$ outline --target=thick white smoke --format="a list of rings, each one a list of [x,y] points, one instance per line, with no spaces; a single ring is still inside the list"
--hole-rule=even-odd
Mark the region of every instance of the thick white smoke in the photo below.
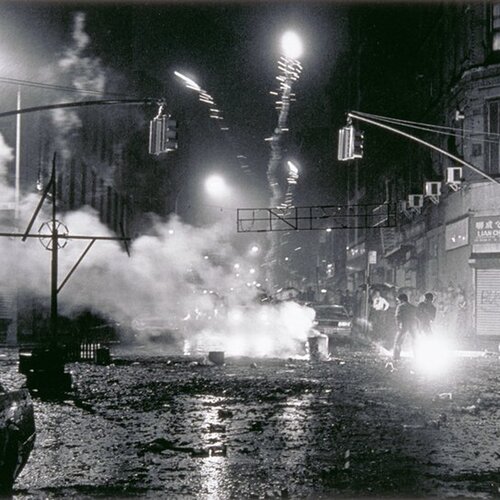
[[[284,303],[263,305],[256,300],[258,289],[247,284],[241,273],[235,273],[234,263],[239,262],[239,270],[253,266],[231,246],[232,230],[222,223],[203,228],[183,224],[177,217],[166,221],[158,221],[151,232],[131,242],[129,258],[120,242],[112,241],[97,241],[58,296],[60,314],[71,317],[84,310],[90,310],[120,324],[124,329],[133,330],[137,322],[153,319],[168,328],[173,328],[193,344],[199,339],[207,347],[222,349],[232,354],[287,356],[297,352],[300,343],[305,342],[314,318],[312,310],[293,303]],[[17,283],[21,294],[35,295],[50,305],[50,254],[41,244],[38,238],[29,238],[25,243],[19,238],[0,237],[0,252],[3,264],[0,268],[0,279],[4,283]],[[91,208],[85,207],[80,210],[58,215],[59,219],[68,227],[70,235],[114,236],[99,220],[98,214]],[[67,246],[59,251],[59,285],[90,242],[84,240],[69,240]],[[22,199],[20,229],[25,228],[39,200],[39,195],[30,195]],[[50,207],[48,204],[38,216],[31,232],[35,233],[43,222],[50,221]],[[135,331],[139,337],[148,332],[148,328]]]
[[[52,74],[51,78],[57,83],[66,82],[71,86],[77,89],[86,91],[90,90],[100,94],[104,93],[106,82],[106,70],[101,60],[90,52],[90,38],[85,31],[86,15],[82,12],[74,13],[73,22],[72,41],[63,51],[56,67],[49,70]],[[77,112],[64,109],[57,109],[52,111],[52,119],[57,132],[57,147],[63,159],[70,158],[68,140],[82,125]],[[68,100],[76,101],[82,98],[77,94],[72,94]]]
[[[199,338],[206,345],[220,348],[232,354],[287,356],[297,352],[298,345],[306,341],[314,315],[313,310],[291,303],[261,305],[257,299],[258,289],[248,285],[242,273],[235,272],[234,264],[238,262],[241,270],[253,267],[231,244],[235,226],[221,223],[205,228],[189,226],[174,217],[167,221],[158,220],[151,231],[130,243],[130,258],[120,242],[97,241],[58,296],[59,314],[71,317],[87,309],[121,325],[124,330],[132,330],[146,342],[149,328],[135,328],[153,318],[162,336],[162,325],[173,329],[193,343]],[[25,243],[18,238],[0,237],[0,253],[2,260],[0,279],[3,283],[17,286],[21,295],[34,295],[50,306],[51,253],[44,249],[38,238],[29,238]],[[85,14],[79,13],[74,16],[72,44],[64,50],[54,73],[59,84],[63,75],[77,88],[105,91],[106,71],[98,58],[89,55],[90,38],[85,31]],[[58,215],[59,219],[66,224],[71,235],[115,236],[100,221],[97,213],[88,206],[80,210]],[[64,158],[69,156],[68,139],[81,125],[77,113],[61,110],[52,114],[58,134],[57,150]],[[90,242],[83,240],[70,240],[65,248],[59,251],[59,285]],[[13,200],[12,190],[5,182],[6,165],[12,161],[12,151],[0,137],[0,197]],[[39,194],[25,196],[21,201],[19,227],[21,231],[26,227],[39,200]],[[43,223],[50,220],[50,207],[48,204],[38,216],[31,232],[35,234]]]
[[[64,51],[62,56],[58,63],[60,70],[71,76],[72,83],[75,88],[83,90],[91,90],[104,93],[106,81],[106,72],[101,60],[97,57],[87,53],[90,45],[90,38],[85,31],[85,25],[86,17],[84,13],[79,12],[74,15],[73,22],[72,44]]]
[[[7,186],[7,170],[8,164],[14,159],[13,150],[5,141],[4,138],[0,133],[0,201],[5,202],[12,202],[14,199],[14,189]]]

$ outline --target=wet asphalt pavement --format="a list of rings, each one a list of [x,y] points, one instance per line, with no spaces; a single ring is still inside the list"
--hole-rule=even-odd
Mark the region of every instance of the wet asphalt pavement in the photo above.
[[[459,496],[469,498],[492,498],[500,495],[500,449],[497,444],[500,431],[500,362],[497,355],[455,359],[448,373],[435,378],[414,372],[411,360],[404,360],[396,372],[385,369],[385,360],[373,348],[342,346],[330,361],[312,363],[306,360],[227,359],[225,366],[210,366],[182,357],[148,357],[136,354],[121,354],[110,367],[79,363],[67,365],[73,374],[74,395],[62,402],[35,400],[37,440],[29,462],[14,486],[13,498],[125,498],[137,496],[151,498],[278,498],[387,497],[391,498]],[[1,351],[0,370],[3,385],[12,388],[23,383],[23,376],[18,374],[16,352]]]

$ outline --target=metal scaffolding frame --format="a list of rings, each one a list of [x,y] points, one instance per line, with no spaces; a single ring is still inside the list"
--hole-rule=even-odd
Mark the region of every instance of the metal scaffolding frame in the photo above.
[[[332,205],[283,208],[237,208],[237,231],[241,233],[246,232],[266,232],[277,231],[310,230],[377,228],[395,227],[398,222],[397,205],[393,203],[384,203],[380,204],[348,205]]]

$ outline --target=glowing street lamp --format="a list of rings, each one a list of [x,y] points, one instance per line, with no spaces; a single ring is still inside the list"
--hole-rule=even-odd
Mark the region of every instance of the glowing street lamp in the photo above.
[[[213,174],[206,179],[205,183],[205,187],[206,191],[210,196],[219,198],[223,198],[228,196],[230,192],[230,189],[226,182],[224,178],[217,174]]]
[[[177,71],[174,71],[175,76],[179,78],[185,83],[187,88],[192,89],[196,91],[201,91],[202,89],[201,88],[195,81],[181,73]]]
[[[281,39],[281,47],[283,55],[288,58],[293,59],[299,59],[303,52],[303,47],[302,42],[299,36],[295,32],[291,31],[286,31],[283,35]]]

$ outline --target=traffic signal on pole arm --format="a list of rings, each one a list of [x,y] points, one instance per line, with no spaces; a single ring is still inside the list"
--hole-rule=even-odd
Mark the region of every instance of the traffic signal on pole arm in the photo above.
[[[338,145],[338,160],[345,161],[364,157],[363,156],[363,145],[364,135],[362,131],[356,130],[353,125],[348,125],[339,130]]]
[[[364,134],[362,131],[354,129],[353,146],[353,157],[356,158],[362,158],[363,156],[363,148]]]
[[[178,139],[177,124],[177,120],[173,119],[170,116],[166,121],[166,145],[167,151],[176,150],[178,147]]]
[[[158,155],[176,150],[178,146],[177,121],[171,118],[170,115],[165,114],[161,114],[163,108],[160,108],[160,111],[157,116],[150,121],[149,148],[149,154]]]

